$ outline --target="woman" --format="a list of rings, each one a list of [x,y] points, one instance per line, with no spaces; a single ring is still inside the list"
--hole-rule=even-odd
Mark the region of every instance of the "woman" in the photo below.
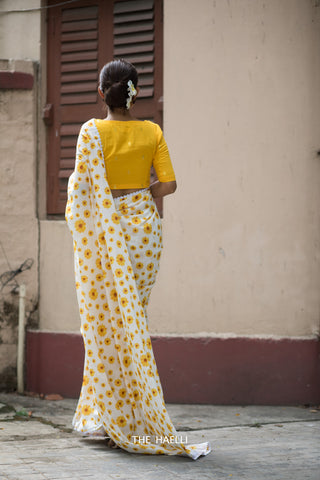
[[[76,286],[81,319],[81,330],[85,347],[84,377],[79,401],[73,421],[75,430],[88,434],[108,435],[116,445],[127,451],[152,454],[184,455],[195,459],[210,452],[209,444],[188,445],[181,442],[166,410],[147,325],[146,307],[158,269],[162,245],[160,219],[153,198],[168,195],[176,190],[176,182],[167,147],[159,126],[149,121],[140,121],[133,118],[130,109],[138,93],[138,76],[135,67],[122,59],[105,64],[100,74],[99,93],[107,105],[108,113],[104,120],[91,119],[82,126],[78,139],[75,169],[69,180],[66,219],[74,240]],[[159,180],[150,186],[150,165],[155,167]]]

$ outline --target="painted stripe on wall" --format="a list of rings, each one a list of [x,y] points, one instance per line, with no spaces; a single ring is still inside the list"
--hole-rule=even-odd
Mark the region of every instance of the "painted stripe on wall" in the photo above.
[[[33,75],[27,73],[21,72],[0,71],[0,89],[27,89],[31,90],[33,88],[34,80]]]
[[[283,339],[277,340],[257,338],[202,338],[153,336],[152,340],[156,361],[162,384],[166,401],[176,403],[229,404],[247,405],[252,404],[277,405],[318,404],[320,400],[320,342],[316,339]],[[81,385],[84,356],[81,334],[29,331],[27,335],[27,390],[39,393],[59,393],[64,396],[75,398],[79,395]]]

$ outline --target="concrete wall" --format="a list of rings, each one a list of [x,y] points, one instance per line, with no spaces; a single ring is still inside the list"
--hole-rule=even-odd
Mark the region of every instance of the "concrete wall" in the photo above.
[[[30,270],[26,270],[14,278],[17,284],[25,283],[27,287],[27,316],[37,307],[38,299],[38,222],[36,216],[36,194],[37,190],[36,179],[36,118],[35,97],[36,87],[30,90],[0,89],[0,162],[1,166],[0,185],[0,240],[1,244],[0,255],[0,274],[17,269],[28,259],[32,259],[34,263]],[[15,284],[13,279],[6,285],[0,284],[3,288],[0,295],[0,384],[12,385],[15,373],[18,312],[18,294],[13,292]],[[0,60],[0,74],[7,71],[24,73],[35,76],[34,63],[30,61]]]
[[[184,333],[211,332],[220,334],[306,336],[319,332],[319,294],[320,288],[319,249],[320,159],[316,152],[320,149],[319,98],[320,57],[319,42],[319,8],[313,0],[240,0],[220,1],[164,0],[164,96],[165,132],[176,170],[179,185],[177,193],[165,202],[165,249],[159,283],[153,297],[150,322],[153,331]]]
[[[320,285],[319,254],[319,160],[316,154],[319,144],[319,9],[313,0],[254,0],[208,1],[164,0],[165,132],[177,174],[178,190],[174,196],[165,200],[164,239],[165,246],[158,282],[153,291],[149,311],[151,332],[164,334],[256,335],[313,336],[319,329],[319,289]],[[74,287],[71,238],[63,221],[47,221],[44,214],[45,152],[44,129],[41,125],[39,164],[40,258],[40,326],[42,330],[63,331],[79,331],[79,321]],[[29,13],[0,16],[0,56],[40,59],[40,11]],[[33,226],[21,227],[19,222],[8,229],[11,238],[21,238],[20,227],[25,233],[25,250],[18,257],[12,247],[12,256],[19,261],[32,244],[32,257],[37,250],[37,234],[35,210],[35,131],[25,138],[32,168],[20,171],[27,175],[27,183],[17,184],[17,192],[24,191],[24,200],[20,206],[17,195],[10,190],[2,207],[6,210],[14,195],[14,206]],[[13,9],[12,2],[1,1],[1,10]],[[15,1],[14,8],[26,8],[25,1]],[[41,1],[29,1],[27,7],[38,7]],[[45,80],[43,76],[41,99],[45,98]],[[43,34],[41,65],[45,65]],[[30,291],[37,291],[35,280],[30,282]],[[6,137],[12,140],[14,134],[6,131]],[[25,111],[21,120],[25,131]],[[16,161],[22,162],[20,151]],[[17,106],[21,105],[18,93]]]
[[[152,294],[149,315],[151,331],[155,333],[180,334],[303,336],[311,336],[319,332],[319,199],[320,162],[316,152],[320,148],[319,141],[319,9],[312,0],[218,1],[164,0],[165,132],[177,174],[178,190],[174,196],[165,200],[164,239],[165,246],[158,282]],[[79,321],[71,271],[71,239],[63,222],[41,222],[41,329],[62,331],[79,330]],[[58,280],[55,274],[57,268],[61,273]]]
[[[164,116],[164,129],[178,179],[178,189],[175,195],[165,200],[164,251],[158,282],[153,291],[149,311],[149,322],[152,333],[200,335],[314,336],[319,330],[319,291],[320,287],[319,240],[320,161],[317,152],[319,145],[319,9],[312,0],[254,0],[209,1],[165,0],[164,5]],[[79,331],[79,322],[73,284],[71,239],[63,222],[41,221],[41,293],[40,316],[42,330]]]
[[[16,277],[18,284],[25,283],[27,288],[27,301],[26,306],[28,325],[37,325],[38,281],[38,257],[39,253],[38,236],[39,236],[37,214],[37,137],[38,71],[37,64],[40,58],[40,10],[30,12],[0,13],[0,71],[25,73],[34,77],[34,85],[32,89],[0,88],[0,164],[1,168],[0,183],[0,239],[2,247],[0,251],[0,274],[12,269],[17,269],[26,259],[31,258],[34,262],[31,270],[27,270]],[[13,281],[0,292],[0,388],[15,388],[18,311],[18,295],[13,293]],[[39,8],[41,0],[0,0],[0,12],[30,8]],[[6,261],[6,255],[10,264]]]
[[[13,0],[0,0],[0,12],[9,12],[0,14],[0,58],[5,59],[31,59],[39,61],[40,57],[40,29],[41,25],[40,18],[40,10],[25,12],[13,12],[14,10],[29,9],[35,9],[39,8],[41,4],[41,0]]]

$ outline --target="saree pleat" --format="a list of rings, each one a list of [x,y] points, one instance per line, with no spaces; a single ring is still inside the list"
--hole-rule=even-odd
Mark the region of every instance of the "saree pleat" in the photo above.
[[[182,455],[195,459],[210,452],[210,447],[207,442],[192,445],[181,442],[166,409],[148,329],[146,309],[159,266],[162,244],[161,222],[149,188],[123,197],[113,199],[107,180],[100,138],[93,119],[83,125],[78,138],[75,170],[69,179],[66,219],[73,238],[77,296],[81,320],[81,331],[85,347],[85,357],[83,381],[79,400],[73,421],[74,429],[85,434],[107,434],[124,450],[135,453]]]

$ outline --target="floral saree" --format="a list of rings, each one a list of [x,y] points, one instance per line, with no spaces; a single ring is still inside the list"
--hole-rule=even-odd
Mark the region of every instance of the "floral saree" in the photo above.
[[[77,296],[81,319],[81,330],[85,347],[85,357],[83,381],[79,400],[73,421],[74,429],[85,434],[107,434],[118,446],[129,452],[152,454],[184,455],[196,459],[211,452],[208,442],[192,445],[182,442],[173,425],[166,409],[147,324],[146,307],[158,268],[162,247],[161,222],[149,188],[114,200],[107,181],[101,141],[93,119],[82,125],[78,140],[75,169],[69,180],[66,219],[73,238]]]

